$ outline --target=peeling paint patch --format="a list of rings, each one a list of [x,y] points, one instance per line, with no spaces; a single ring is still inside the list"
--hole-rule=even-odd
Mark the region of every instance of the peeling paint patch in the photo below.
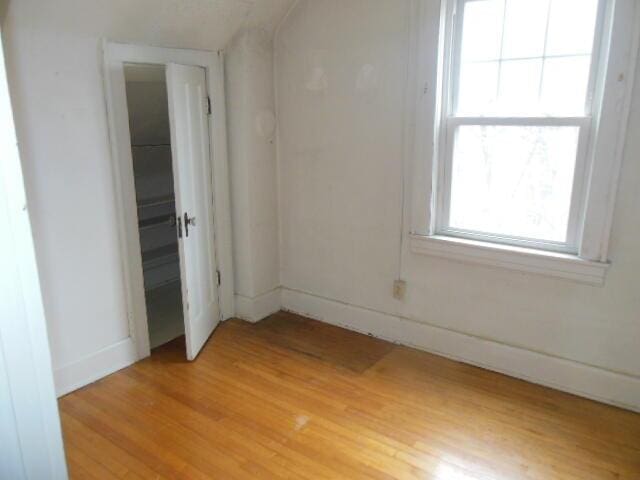
[[[361,67],[356,80],[356,90],[362,92],[368,92],[375,91],[378,86],[378,77],[376,68],[370,64],[366,64]]]
[[[262,110],[256,115],[255,122],[256,131],[259,136],[264,139],[268,140],[272,140],[275,132],[276,126],[276,118],[272,110]]]
[[[323,68],[319,67],[314,67],[310,73],[307,80],[305,85],[307,90],[317,92],[326,90],[328,86],[328,81],[327,76]]]
[[[324,57],[326,56],[326,52],[319,50],[313,50],[308,53],[307,63],[308,62],[305,84],[306,89],[313,92],[321,92],[328,89],[328,76],[324,64]]]

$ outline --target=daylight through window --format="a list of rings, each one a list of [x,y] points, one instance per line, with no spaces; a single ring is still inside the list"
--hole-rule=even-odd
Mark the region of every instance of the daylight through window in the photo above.
[[[449,73],[446,77],[438,193],[437,232],[444,234],[575,253],[585,194],[584,187],[588,144],[591,127],[591,107],[598,67],[597,56],[598,34],[602,6],[598,0],[458,0],[447,61]]]

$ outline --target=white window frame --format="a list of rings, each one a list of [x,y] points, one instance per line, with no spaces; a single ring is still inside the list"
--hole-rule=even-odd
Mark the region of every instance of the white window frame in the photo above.
[[[413,252],[538,273],[599,285],[603,283],[608,265],[608,246],[616,190],[625,141],[640,33],[640,4],[633,0],[602,0],[592,58],[597,67],[592,69],[587,103],[590,107],[584,117],[501,118],[503,124],[578,125],[581,129],[567,244],[560,244],[524,239],[502,238],[482,233],[452,231],[441,219],[448,219],[444,197],[450,184],[444,155],[452,156],[452,138],[444,133],[460,123],[482,124],[496,124],[496,117],[451,118],[448,114],[452,96],[449,91],[453,34],[462,28],[454,29],[455,6],[465,0],[442,0],[439,25],[434,29],[433,8],[427,0],[416,0],[411,40],[411,56],[415,61],[409,71],[409,92],[408,109],[412,118],[409,125],[416,125],[411,135],[414,149],[406,185],[412,189],[410,241]],[[438,58],[429,49],[435,44],[439,45]]]
[[[578,232],[582,225],[585,197],[585,187],[588,158],[588,145],[593,123],[593,105],[596,95],[596,84],[601,68],[599,61],[601,47],[606,0],[598,0],[598,10],[591,56],[592,60],[587,93],[585,99],[585,115],[572,117],[546,116],[528,117],[478,116],[456,115],[460,74],[460,60],[465,4],[476,0],[451,0],[452,7],[445,29],[444,62],[444,78],[442,94],[442,113],[440,134],[440,151],[444,153],[438,161],[435,225],[436,232],[443,235],[567,253],[578,253]],[[451,170],[453,159],[454,142],[456,129],[463,125],[520,126],[573,126],[579,129],[577,152],[566,242],[544,241],[513,236],[504,236],[483,232],[476,232],[466,229],[456,229],[449,226],[452,177]]]

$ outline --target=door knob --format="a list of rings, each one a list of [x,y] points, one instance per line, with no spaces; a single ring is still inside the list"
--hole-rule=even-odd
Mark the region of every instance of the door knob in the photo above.
[[[195,217],[190,217],[189,218],[188,213],[184,212],[184,220],[185,236],[188,237],[189,233],[189,225],[193,226],[194,228],[196,225],[196,221]]]

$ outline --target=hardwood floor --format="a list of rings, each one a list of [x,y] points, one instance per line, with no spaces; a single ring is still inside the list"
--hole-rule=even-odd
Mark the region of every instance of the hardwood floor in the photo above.
[[[155,350],[150,358],[59,399],[70,475],[75,479],[280,479],[415,479],[459,480],[494,479],[640,479],[640,415],[584,399],[289,314],[279,313],[255,325],[233,320],[222,324],[194,363],[186,363],[182,338]]]

